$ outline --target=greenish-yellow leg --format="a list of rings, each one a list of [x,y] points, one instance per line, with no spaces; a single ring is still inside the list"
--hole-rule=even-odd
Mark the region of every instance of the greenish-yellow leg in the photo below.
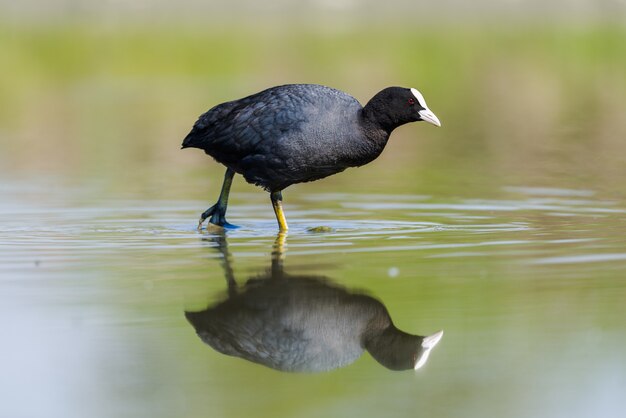
[[[228,223],[225,218],[225,215],[227,207],[229,194],[235,172],[229,168],[226,171],[220,195],[217,203],[208,209],[202,214],[198,225],[198,229],[201,229],[204,221],[210,216],[209,223],[226,228],[235,226]]]
[[[282,195],[280,191],[276,192],[272,192],[270,195],[272,203],[273,208],[278,222],[280,231],[285,233],[288,229],[288,227],[282,206]]]

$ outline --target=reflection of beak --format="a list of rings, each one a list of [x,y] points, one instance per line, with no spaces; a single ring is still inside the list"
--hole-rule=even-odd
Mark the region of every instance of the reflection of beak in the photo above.
[[[421,119],[434,125],[440,127],[441,123],[437,117],[430,109],[426,108],[418,112],[421,118]]]
[[[443,330],[441,330],[430,336],[424,337],[424,338],[422,342],[422,346],[423,348],[432,349],[441,339],[443,335]]]
[[[429,356],[430,352],[437,344],[441,339],[443,335],[443,330],[442,330],[434,334],[423,338],[422,345],[423,351],[421,356],[415,364],[414,369],[417,370],[423,366],[426,362]]]

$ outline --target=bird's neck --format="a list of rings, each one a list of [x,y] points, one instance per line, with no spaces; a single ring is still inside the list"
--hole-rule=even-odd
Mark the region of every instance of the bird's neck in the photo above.
[[[359,117],[361,120],[360,126],[365,136],[369,141],[372,148],[376,148],[377,153],[377,157],[385,146],[390,136],[390,134],[393,129],[388,127],[384,124],[381,124],[380,120],[376,119],[374,113],[366,107],[361,110]]]
[[[361,114],[364,126],[371,126],[374,130],[383,131],[386,135],[386,140],[393,130],[404,123],[391,115],[387,110],[383,101],[378,98],[378,96],[374,96],[363,108]]]
[[[417,336],[406,333],[398,329],[391,323],[387,328],[377,333],[366,335],[363,341],[363,345],[373,358],[386,367],[393,370],[404,370],[413,367],[413,356],[419,346],[422,337]]]

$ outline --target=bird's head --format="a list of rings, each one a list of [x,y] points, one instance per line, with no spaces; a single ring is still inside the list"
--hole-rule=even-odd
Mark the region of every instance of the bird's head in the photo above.
[[[386,330],[372,338],[367,339],[363,344],[368,351],[380,364],[392,370],[420,369],[427,361],[432,350],[438,343],[441,339],[443,335],[443,330],[425,337],[408,334],[403,332],[392,326],[386,329]]]
[[[413,115],[417,112],[418,118],[415,120],[420,121],[425,121],[434,125],[441,128],[441,123],[436,115],[429,109],[423,96],[418,90],[414,88],[409,88],[412,97],[408,97],[406,101],[410,110]]]
[[[368,103],[364,109],[364,114],[369,118],[376,122],[389,132],[399,126],[407,123],[419,121],[426,121],[436,126],[440,127],[441,123],[435,114],[429,109],[423,96],[416,88],[389,87],[376,94]]]

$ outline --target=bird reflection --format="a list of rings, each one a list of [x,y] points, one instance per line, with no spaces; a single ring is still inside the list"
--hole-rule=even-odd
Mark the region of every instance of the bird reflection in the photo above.
[[[395,327],[384,305],[375,298],[347,290],[324,277],[311,275],[290,275],[283,268],[285,235],[279,233],[273,250],[271,267],[266,272],[250,278],[242,288],[238,288],[231,265],[231,259],[225,235],[214,237],[223,256],[224,271],[228,286],[228,297],[200,312],[186,312],[186,316],[202,340],[220,353],[237,357],[281,371],[296,372],[318,372],[331,370],[351,364],[367,350],[379,363],[391,370],[419,369],[425,364],[431,350],[441,339],[443,330],[426,337],[408,334]]]

